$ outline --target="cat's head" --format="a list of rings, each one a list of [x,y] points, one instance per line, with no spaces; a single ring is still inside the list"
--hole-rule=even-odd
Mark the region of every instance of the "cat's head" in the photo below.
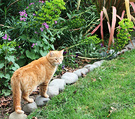
[[[60,50],[62,51],[50,51],[47,56],[47,58],[52,65],[57,66],[55,65],[60,65],[62,63],[63,59],[63,54],[64,50]]]

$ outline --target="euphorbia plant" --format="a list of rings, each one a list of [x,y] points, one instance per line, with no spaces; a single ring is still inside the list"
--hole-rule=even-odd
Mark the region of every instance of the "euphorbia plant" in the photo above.
[[[63,30],[59,29],[55,29],[55,27],[57,24],[57,20],[58,20],[62,10],[66,8],[64,6],[65,4],[63,0],[55,0],[45,1],[45,2],[40,0],[40,1],[32,3],[30,3],[28,7],[24,10],[19,12],[20,14],[20,19],[18,23],[18,26],[20,30],[19,38],[21,38],[17,41],[20,43],[21,53],[21,57],[22,59],[26,57],[28,58],[33,60],[46,55],[48,51],[53,49],[54,51],[54,46],[53,44],[56,39],[57,35],[61,34]],[[25,55],[26,53],[26,56]]]
[[[124,19],[120,21],[119,24],[120,27],[117,28],[118,33],[117,34],[117,38],[115,40],[115,45],[116,43],[115,47],[118,51],[122,49],[122,47],[123,49],[125,45],[129,43],[127,42],[131,40],[130,39],[131,35],[130,34],[133,30],[133,25],[134,27],[133,23],[134,22],[132,22],[128,19]]]

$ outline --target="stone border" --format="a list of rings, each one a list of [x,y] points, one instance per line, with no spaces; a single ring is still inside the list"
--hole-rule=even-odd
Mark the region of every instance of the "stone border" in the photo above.
[[[101,66],[104,61],[105,60],[100,60],[102,61],[98,61],[92,64],[89,64],[80,69],[77,70],[72,73],[71,72],[67,72],[62,75],[60,79],[55,79],[50,82],[48,86],[47,94],[49,95],[49,98],[46,98],[42,97],[39,95],[36,96],[35,102],[31,103],[28,103],[23,106],[23,108],[22,108],[25,113],[30,113],[32,112],[39,107],[45,106],[48,101],[53,97],[57,95],[64,90],[66,85],[73,84],[79,80],[77,79],[83,75],[85,75],[89,72],[92,71],[96,68]],[[14,112],[10,114],[9,119],[26,119],[27,117],[27,115],[23,114],[18,114],[15,112]]]
[[[47,94],[48,94],[50,98],[46,98],[42,97],[39,95],[36,96],[35,102],[26,104],[23,107],[23,111],[26,113],[30,113],[32,112],[39,107],[45,106],[48,101],[53,97],[57,95],[65,89],[65,85],[73,84],[79,80],[77,79],[83,75],[86,75],[87,73],[92,71],[96,68],[100,67],[104,61],[105,60],[100,60],[102,61],[98,61],[92,64],[88,64],[86,65],[82,68],[77,70],[72,73],[71,72],[67,72],[62,75],[60,79],[55,79],[50,82],[48,87]],[[26,119],[27,117],[27,115],[25,114],[18,114],[15,112],[14,112],[10,114],[9,119]],[[126,49],[124,49],[116,54],[113,55],[116,57],[121,54],[129,50],[135,49],[134,48],[130,42],[125,48]],[[135,40],[132,40],[132,41],[135,47]],[[110,53],[114,53],[114,50],[110,50]]]

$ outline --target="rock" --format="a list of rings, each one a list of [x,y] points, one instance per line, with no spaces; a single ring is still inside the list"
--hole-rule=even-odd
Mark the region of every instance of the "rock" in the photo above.
[[[37,109],[37,105],[34,101],[33,103],[28,103],[24,105],[23,110],[25,112],[30,113],[36,109]]]
[[[65,85],[66,85],[65,81],[61,79],[54,79],[54,80],[50,82],[49,86],[55,86],[59,87],[59,91],[63,91],[65,89]]]
[[[99,66],[96,65],[90,64],[87,65],[83,67],[87,68],[89,71],[92,71]]]
[[[51,98],[59,94],[59,88],[60,87],[56,86],[52,85],[54,86],[48,86],[47,94],[48,94],[50,98]]]
[[[75,73],[67,72],[63,74],[61,78],[64,80],[65,80],[66,84],[70,84],[75,83],[78,79],[78,77]]]
[[[102,61],[98,61],[94,63],[93,64],[93,65],[97,65],[95,66],[100,67],[104,61],[105,60],[100,60]]]
[[[88,64],[83,67],[89,69],[90,69],[90,68],[92,65],[93,64]]]
[[[79,69],[73,72],[74,73],[79,77],[81,77],[82,76],[81,69]]]
[[[129,44],[126,46],[124,47],[127,49],[134,49],[135,47],[135,40],[132,40],[132,43],[130,41]],[[133,43],[133,45],[131,44]],[[134,45],[134,47],[132,46]]]
[[[27,117],[27,115],[25,114],[18,114],[15,112],[14,112],[9,115],[9,119],[26,119]]]
[[[38,107],[39,106],[43,106],[51,99],[43,97],[39,95],[38,95],[35,100],[35,101]]]
[[[117,51],[117,55],[119,55],[125,53],[127,50],[128,52],[128,49],[124,49],[122,50],[118,52]]]
[[[90,71],[86,68],[82,68],[81,71],[81,73],[85,75],[86,74]]]
[[[110,49],[109,54],[111,54],[110,59],[113,59],[117,57],[117,54],[115,50],[114,49]],[[102,61],[102,60],[101,59],[101,61]]]

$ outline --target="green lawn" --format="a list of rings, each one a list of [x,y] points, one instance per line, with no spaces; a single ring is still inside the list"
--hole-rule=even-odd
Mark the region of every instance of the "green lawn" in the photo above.
[[[84,78],[80,78],[77,83],[72,85],[66,86],[64,91],[60,94],[59,95],[54,97],[46,106],[37,110],[29,115],[28,118],[31,119],[32,117],[36,117],[39,119],[108,119],[106,118],[115,119],[135,119],[135,50],[133,50],[125,53],[117,58],[110,61],[104,62],[102,66],[87,74],[88,75]]]

